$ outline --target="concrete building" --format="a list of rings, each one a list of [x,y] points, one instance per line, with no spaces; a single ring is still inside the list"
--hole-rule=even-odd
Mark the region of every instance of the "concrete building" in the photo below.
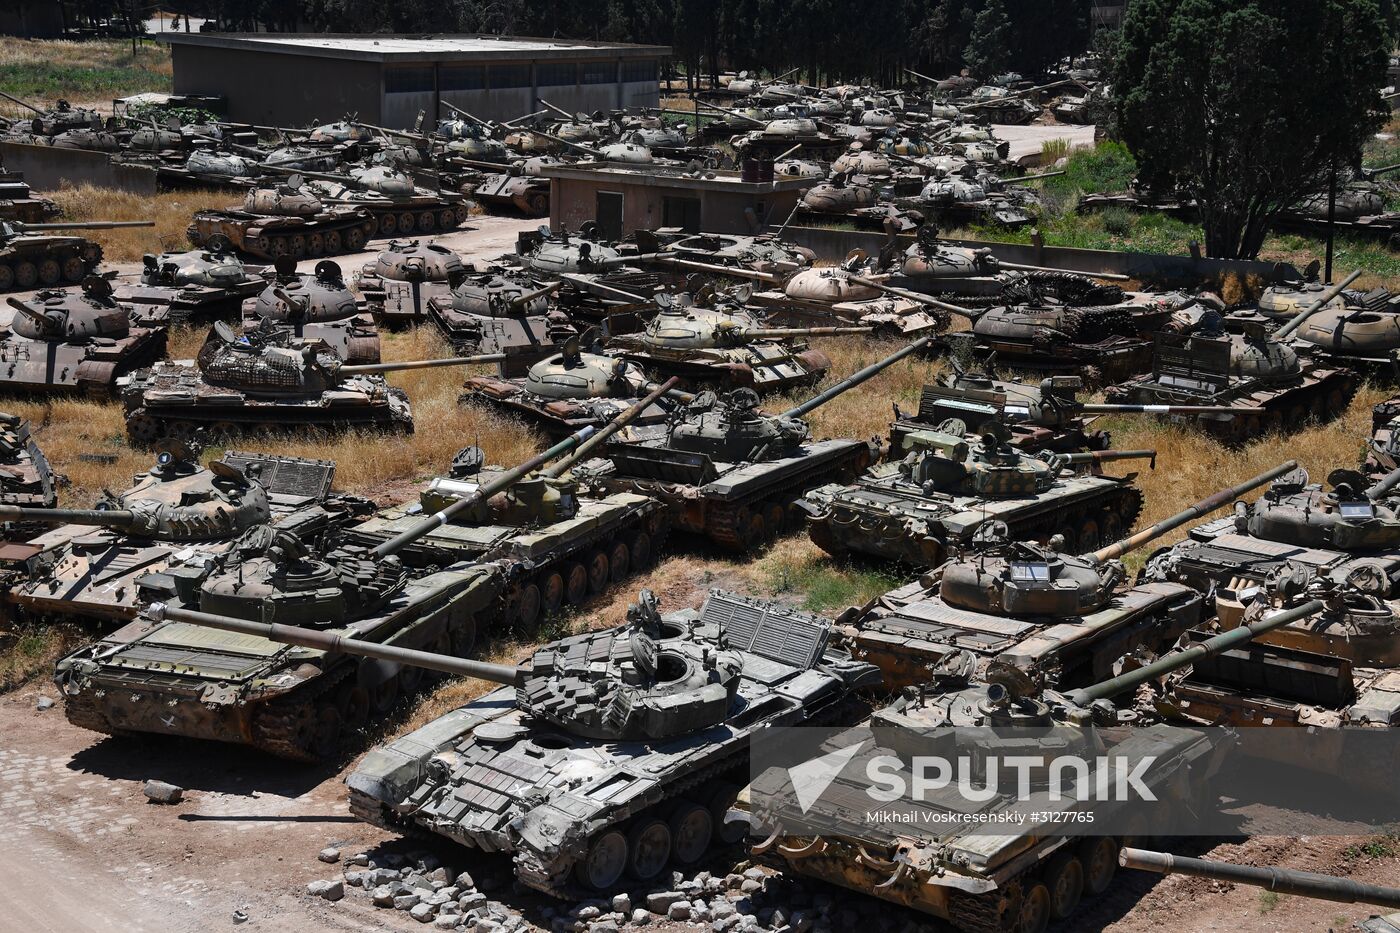
[[[747,234],[785,223],[803,192],[814,184],[813,179],[778,176],[772,181],[745,181],[739,171],[714,170],[695,177],[683,167],[640,166],[611,163],[577,163],[543,167],[540,174],[551,179],[550,218],[552,228],[575,230],[584,222],[596,220],[604,236],[615,239],[639,229],[652,230],[662,227],[677,227],[692,232]]]
[[[485,119],[508,120],[539,110],[539,96],[571,112],[657,105],[659,66],[670,54],[669,47],[498,36],[448,35],[168,33],[154,37],[172,46],[175,93],[221,96],[228,100],[228,117],[233,121],[274,125],[307,125],[313,121],[330,122],[352,112],[365,121],[393,128],[409,128],[422,110],[432,122],[438,115],[440,101],[451,103]]]

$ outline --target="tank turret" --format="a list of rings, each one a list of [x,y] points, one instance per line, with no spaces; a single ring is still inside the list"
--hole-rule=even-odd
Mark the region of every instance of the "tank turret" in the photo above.
[[[259,215],[310,218],[326,211],[325,204],[313,191],[302,184],[302,175],[294,173],[282,184],[269,187],[258,187],[250,189],[244,198],[242,210]]]
[[[640,334],[616,338],[612,344],[624,350],[639,344],[657,350],[679,351],[720,349],[745,345],[753,341],[815,336],[831,336],[870,333],[868,327],[765,328],[755,316],[732,298],[717,297],[713,307],[698,306],[688,293],[677,296],[659,295],[655,299],[661,309]]]
[[[131,329],[128,309],[112,300],[113,288],[107,279],[95,275],[85,278],[80,296],[64,290],[43,291],[28,301],[10,297],[6,301],[16,312],[11,324],[11,332],[34,341],[80,343],[95,339],[117,339],[127,337]]]
[[[364,271],[368,275],[401,282],[444,282],[454,286],[467,276],[467,271],[459,255],[452,250],[433,242],[424,243],[417,240],[393,240]]]
[[[380,341],[371,316],[361,312],[343,277],[341,267],[332,260],[320,260],[311,275],[297,273],[297,260],[284,254],[275,260],[276,276],[245,308],[243,316],[245,330],[260,329],[266,331],[286,328],[296,339],[321,340],[345,361],[352,363],[377,363],[380,358]]]
[[[1236,509],[1236,531],[1260,539],[1309,548],[1329,548],[1344,551],[1380,550],[1400,545],[1400,503],[1389,495],[1400,482],[1400,469],[1393,470],[1378,480],[1372,482],[1357,470],[1337,469],[1328,475],[1329,490],[1318,484],[1310,484],[1307,470],[1300,468],[1274,481],[1269,490],[1252,504],[1238,503]]]
[[[195,285],[213,288],[228,288],[244,284],[250,278],[246,266],[233,252],[216,249],[182,251],[181,253],[144,254],[141,281],[145,285],[176,287]]]
[[[526,267],[536,272],[558,275],[566,273],[593,272],[622,265],[634,260],[622,257],[614,246],[592,238],[584,231],[572,236],[565,229],[555,234],[545,225],[538,228],[534,244],[520,255]]]
[[[649,381],[639,367],[625,360],[582,349],[577,337],[565,341],[559,352],[529,367],[524,384],[525,391],[540,398],[581,400],[586,399],[635,397]]]

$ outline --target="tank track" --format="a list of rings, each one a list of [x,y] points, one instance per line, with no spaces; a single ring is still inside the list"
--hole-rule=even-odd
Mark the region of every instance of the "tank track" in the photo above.
[[[133,734],[112,726],[107,717],[100,712],[95,698],[90,690],[86,690],[76,695],[64,695],[64,713],[70,723],[81,728],[98,733],[115,736]]]
[[[261,705],[253,714],[251,726],[252,747],[286,759],[310,763],[321,760],[301,743],[298,728],[308,707],[314,708],[318,701],[353,673],[354,666],[345,664],[339,670],[323,674],[313,681]]]
[[[1004,890],[995,890],[984,894],[972,895],[960,891],[950,893],[948,905],[949,919],[953,926],[966,933],[1006,933],[1017,925],[1008,927],[1004,920],[1005,909],[1003,905],[1006,897]],[[1007,884],[1019,884],[1016,879]]]
[[[1070,504],[1024,520],[1013,520],[1008,522],[1010,534],[1013,540],[1047,539],[1052,535],[1085,519],[1097,519],[1105,513],[1116,513],[1120,518],[1125,534],[1132,529],[1141,513],[1144,500],[1141,490],[1129,484],[1123,484],[1115,488],[1104,490],[1086,502]],[[1078,553],[1075,541],[1069,541],[1066,549],[1072,553]]]

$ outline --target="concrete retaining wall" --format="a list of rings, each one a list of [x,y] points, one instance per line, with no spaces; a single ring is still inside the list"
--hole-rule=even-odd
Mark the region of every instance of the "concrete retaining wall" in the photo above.
[[[114,163],[106,153],[14,143],[0,143],[0,158],[7,170],[23,173],[27,184],[37,191],[58,190],[65,182],[75,185],[86,183],[99,187],[116,189],[144,195],[154,195],[157,190],[157,172],[151,167]]]

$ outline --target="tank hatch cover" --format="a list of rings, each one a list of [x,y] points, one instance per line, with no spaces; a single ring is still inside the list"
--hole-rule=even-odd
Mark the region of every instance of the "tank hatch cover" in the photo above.
[[[701,622],[719,626],[730,647],[802,669],[814,666],[823,655],[830,633],[829,623],[818,617],[765,604],[755,604],[729,593],[712,590],[701,609]]]

